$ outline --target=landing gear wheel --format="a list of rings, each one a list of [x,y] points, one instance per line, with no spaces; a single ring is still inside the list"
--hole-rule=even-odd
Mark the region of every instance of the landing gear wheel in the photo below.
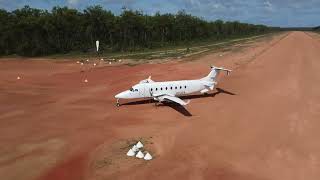
[[[120,107],[119,99],[117,99],[116,106],[119,107]]]

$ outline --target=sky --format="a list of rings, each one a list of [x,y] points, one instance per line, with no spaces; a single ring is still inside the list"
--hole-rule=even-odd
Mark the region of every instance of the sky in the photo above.
[[[271,26],[286,27],[312,27],[320,25],[320,0],[0,0],[0,9],[13,10],[28,5],[34,8],[48,9],[49,10],[54,6],[67,6],[72,8],[76,8],[80,10],[92,5],[100,5],[106,9],[110,10],[116,14],[119,14],[124,6],[130,9],[143,11],[145,13],[152,15],[159,11],[161,13],[175,13],[180,10],[184,10],[189,13],[195,16],[201,17],[206,20],[215,20],[220,19],[226,21],[237,21],[256,24],[263,24]]]

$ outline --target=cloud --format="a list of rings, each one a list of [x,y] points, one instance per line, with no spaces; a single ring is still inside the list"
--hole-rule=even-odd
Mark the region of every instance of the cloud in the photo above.
[[[67,0],[67,3],[73,5],[74,5],[78,4],[80,0]]]
[[[262,4],[264,4],[266,10],[272,12],[274,11],[274,7],[273,6],[269,1],[266,1]]]

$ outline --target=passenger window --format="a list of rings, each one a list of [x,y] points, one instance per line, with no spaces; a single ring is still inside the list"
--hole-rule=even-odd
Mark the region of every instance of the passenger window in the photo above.
[[[166,86],[166,91],[168,89]]]
[[[174,87],[170,87],[171,91],[173,88]]]
[[[153,91],[152,87],[151,90],[152,91]]]
[[[162,86],[161,89],[162,90],[163,90]]]
[[[156,92],[158,89],[159,88],[156,88]]]
[[[182,86],[180,86],[180,89],[182,89]]]
[[[177,87],[174,88],[177,89]]]
[[[135,91],[138,91],[138,89],[135,89]]]
[[[188,86],[185,86],[185,90],[187,87]]]

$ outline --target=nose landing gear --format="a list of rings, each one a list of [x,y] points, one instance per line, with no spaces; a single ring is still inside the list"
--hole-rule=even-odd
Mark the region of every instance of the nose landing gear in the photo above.
[[[119,107],[120,107],[119,99],[117,99],[116,106]]]

